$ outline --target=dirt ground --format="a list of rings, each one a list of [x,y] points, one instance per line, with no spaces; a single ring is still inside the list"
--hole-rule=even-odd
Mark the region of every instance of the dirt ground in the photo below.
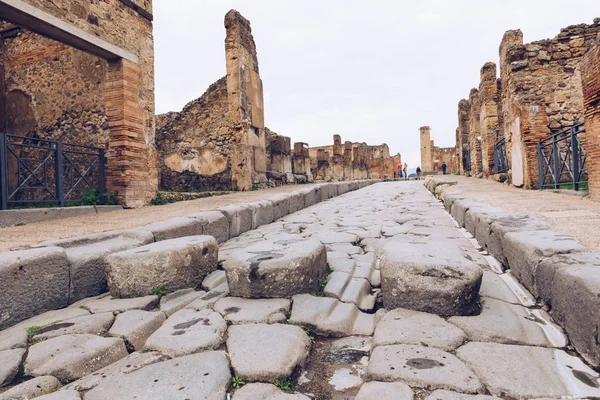
[[[450,176],[446,178],[458,181],[458,185],[448,187],[447,192],[461,190],[466,198],[487,202],[495,206],[506,208],[511,212],[536,214],[546,220],[551,225],[551,230],[572,235],[593,251],[600,251],[600,203],[581,197],[564,193],[556,193],[545,190],[526,190],[489,180],[463,177],[459,176]]]

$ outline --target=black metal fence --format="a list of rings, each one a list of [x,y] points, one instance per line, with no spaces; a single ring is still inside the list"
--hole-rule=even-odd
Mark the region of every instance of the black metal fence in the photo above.
[[[463,161],[463,167],[465,172],[470,172],[471,170],[471,161],[470,150],[465,150],[463,153],[463,158],[462,163]]]
[[[11,135],[4,133],[0,133],[0,209],[5,210],[11,207],[22,207],[36,205],[55,205],[63,208],[66,204],[80,201],[85,192],[95,189],[101,197],[106,193],[105,180],[105,149],[101,148],[64,143],[56,141]]]
[[[508,169],[508,163],[506,149],[506,145],[505,138],[502,138],[496,142],[494,146],[494,170],[496,174],[505,173]]]
[[[583,124],[579,124],[552,135],[538,143],[539,185],[540,189],[550,188],[555,189],[567,188],[568,189],[580,190],[581,185],[587,182],[588,178],[587,169],[587,158],[584,145],[585,130]]]

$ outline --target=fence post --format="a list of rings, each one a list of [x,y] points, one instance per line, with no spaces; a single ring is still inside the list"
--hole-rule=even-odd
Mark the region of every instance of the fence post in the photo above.
[[[538,153],[538,171],[539,189],[543,189],[545,181],[544,162],[543,163],[544,155],[542,148],[542,144],[540,140],[537,145]]]
[[[99,149],[99,193],[100,197],[103,201],[107,200],[106,197],[106,192],[105,169],[106,163],[105,150],[103,149]]]
[[[7,160],[7,140],[6,133],[0,133],[0,210],[8,210],[8,173],[7,169],[8,165]]]
[[[579,168],[579,142],[577,134],[574,126],[571,129],[572,162],[573,184],[573,189],[577,192],[579,189],[579,177],[580,173]]]
[[[59,207],[64,207],[64,201],[65,203],[64,194],[64,189],[63,157],[62,142],[55,142],[56,146],[55,161],[55,177],[56,195],[58,202]]]
[[[552,174],[554,179],[554,183],[555,189],[560,189],[560,156],[558,144],[558,135],[554,135],[552,143],[553,149],[552,169],[554,170]]]

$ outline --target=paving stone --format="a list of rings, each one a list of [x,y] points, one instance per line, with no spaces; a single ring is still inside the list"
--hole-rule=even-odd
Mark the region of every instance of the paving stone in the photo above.
[[[188,218],[199,220],[202,226],[202,235],[206,235],[213,236],[219,244],[224,243],[229,239],[229,222],[226,216],[222,213],[218,211],[203,211],[201,212],[187,215]]]
[[[126,357],[118,361],[81,378],[65,386],[64,389],[69,390],[76,390],[82,392],[88,391],[94,388],[104,382],[110,382],[117,377],[128,374],[144,367],[167,359],[167,357],[157,352],[135,352],[130,354]]]
[[[228,362],[225,353],[210,351],[169,360],[150,365],[127,374],[120,375],[110,380],[105,380],[93,389],[85,394],[84,400],[127,399],[132,399],[134,395],[139,399],[150,400],[212,399],[224,400],[231,381],[231,376]]]
[[[351,364],[359,361],[364,357],[369,357],[373,342],[372,337],[364,336],[350,336],[344,338],[338,339],[332,342],[327,354],[324,358],[325,361],[332,364]]]
[[[257,229],[258,227],[272,223],[274,220],[274,214],[273,205],[271,201],[265,200],[251,203],[247,204],[252,207],[252,229]]]
[[[259,383],[253,383],[242,386],[242,388],[237,390],[233,396],[232,400],[306,400],[310,400],[310,398],[301,394],[293,394],[285,393],[275,386],[271,384]]]
[[[278,298],[289,297],[299,293],[312,293],[318,291],[319,281],[326,268],[326,251],[324,246],[316,240],[310,239],[304,241],[278,244],[272,241],[266,240],[236,251],[232,253],[230,258],[223,263],[223,267],[226,272],[230,291],[232,296],[249,298],[264,297]]]
[[[217,301],[224,297],[229,296],[229,289],[227,283],[224,283],[219,286],[203,295],[185,307],[187,309],[201,310],[208,309],[212,309]]]
[[[438,348],[445,351],[452,351],[464,343],[466,336],[462,330],[453,325],[436,315],[415,311],[403,309],[396,309],[387,313],[379,322],[375,330],[373,341],[373,346],[381,346],[397,344],[412,344]]]
[[[329,267],[334,271],[338,271],[353,274],[356,266],[356,261],[348,257],[348,255],[344,253],[335,254],[331,252],[327,252],[327,258]]]
[[[10,384],[16,376],[19,370],[21,363],[26,352],[26,349],[14,349],[8,350],[0,351],[0,360],[2,360],[2,363],[0,363],[0,387],[6,386]]]
[[[109,335],[115,337],[120,337],[126,340],[136,350],[142,350],[146,341],[166,320],[166,315],[162,312],[152,312],[140,310],[132,310],[119,314],[116,318],[114,325],[110,328]]]
[[[333,231],[321,230],[315,237],[324,244],[357,243],[359,240],[358,236],[349,233]]]
[[[79,392],[78,392],[74,390],[65,390],[61,391],[45,395],[37,398],[39,400],[81,400],[82,398]]]
[[[221,270],[216,270],[207,276],[202,283],[202,287],[204,290],[209,291],[221,285],[222,284],[227,282],[225,271]]]
[[[356,335],[364,335],[368,336],[372,335],[376,324],[376,319],[374,314],[369,314],[361,312],[354,304],[348,303],[343,303],[336,299],[306,295],[297,295],[292,298],[293,302],[291,318],[289,322],[302,325],[318,334],[326,336],[342,337]]]
[[[65,335],[43,341],[30,347],[25,363],[25,374],[32,376],[52,375],[61,380],[75,380],[113,363],[127,356],[127,351],[123,340],[116,338],[107,338],[86,334],[79,335]]]
[[[0,262],[0,303],[3,307],[0,311],[0,330],[43,312],[67,306],[69,299],[69,264],[65,250],[57,247],[42,248],[1,253]],[[30,295],[35,292],[35,296]]]
[[[210,310],[203,310],[199,311],[188,309],[183,309],[174,314],[154,333],[146,340],[145,348],[148,350],[155,350],[171,357],[177,357],[207,350],[213,350],[219,347],[224,341],[223,337],[227,329],[227,325],[221,315]]]
[[[147,296],[134,298],[120,299],[107,296],[85,304],[85,307],[91,312],[95,314],[109,312],[117,314],[123,312],[136,309],[149,310],[154,308],[158,303],[159,298],[155,295]]]
[[[353,255],[352,257],[356,262],[355,268],[352,274],[354,278],[362,278],[366,279],[370,282],[372,286],[377,287],[381,286],[381,278],[380,271],[378,268],[378,261],[375,253],[371,252],[367,252],[366,254],[360,255]]]
[[[273,382],[279,378],[291,376],[297,366],[302,366],[307,358],[311,345],[311,341],[303,330],[299,326],[279,324],[250,324],[248,325],[231,325],[228,331],[227,348],[235,374],[251,382],[261,381],[266,382]]]
[[[233,204],[217,209],[225,215],[229,223],[229,237],[233,238],[240,235],[245,232],[252,230],[253,212],[253,208],[245,204]]]
[[[477,316],[465,317],[452,317],[448,321],[462,329],[470,341],[504,343],[551,347],[566,347],[567,339],[563,334],[561,328],[552,323],[549,315],[544,310],[531,310],[521,306],[511,304],[495,299],[488,298],[483,301],[481,314]]]
[[[436,314],[443,316],[460,315],[469,315],[477,312],[478,306],[477,302],[482,276],[482,269],[466,257],[461,249],[452,243],[447,243],[443,246],[431,241],[424,242],[392,239],[384,248],[381,263],[382,288],[384,305],[387,309],[404,308]]]
[[[165,313],[167,317],[184,308],[191,303],[197,299],[206,295],[206,292],[202,291],[196,291],[193,289],[182,289],[175,292],[166,295],[161,298],[160,303],[160,310]]]
[[[444,390],[436,390],[429,395],[425,400],[500,400],[500,398],[492,396],[484,395],[471,395],[460,393]]]
[[[360,246],[356,246],[350,243],[335,243],[326,245],[327,251],[330,252],[338,252],[345,253],[349,255],[356,255],[365,253]]]
[[[108,285],[113,296],[131,296],[135,294],[147,295],[152,293],[153,288],[162,287],[169,291],[193,287],[199,287],[206,276],[217,269],[218,261],[218,244],[213,237],[200,235],[166,240],[134,249],[113,254],[106,258]]]
[[[15,332],[23,332],[27,333],[27,330],[31,327],[44,327],[59,322],[83,316],[90,315],[90,312],[84,309],[78,307],[76,308],[69,307],[64,309],[49,311],[29,319],[21,322],[8,330],[8,332],[14,333]]]
[[[217,301],[214,306],[214,310],[222,315],[227,322],[231,324],[265,323],[270,324],[281,322],[286,322],[287,318],[286,315],[290,308],[290,299],[247,299],[232,297],[226,297]]]
[[[361,278],[353,278],[350,274],[343,272],[335,271],[329,275],[328,280],[323,292],[325,296],[336,298],[343,302],[352,303],[358,306],[361,310],[365,311],[373,309],[376,301],[376,296],[371,294],[371,286],[368,280]]]
[[[535,275],[537,266],[543,258],[550,257],[557,254],[564,254],[582,252],[587,251],[587,248],[577,240],[570,236],[549,231],[542,231],[522,232],[509,232],[504,237],[503,246],[505,254],[512,272],[525,287],[531,291],[534,296],[538,296],[538,292],[535,282]]]
[[[537,347],[471,342],[457,350],[457,356],[468,364],[480,378],[492,395],[501,397],[524,398],[546,397],[555,398],[560,398],[564,396],[583,397],[596,397],[600,395],[600,390],[597,383],[598,374],[585,365],[580,359],[569,355],[561,350]]]
[[[20,348],[25,348],[27,345],[28,337],[26,329],[15,327],[17,328],[11,328],[1,331],[0,332],[0,351],[4,350],[8,350]]]
[[[414,394],[410,387],[403,383],[399,382],[366,382],[361,388],[355,399],[358,400],[411,400],[414,398]]]
[[[41,377],[33,378],[18,385],[3,393],[0,393],[0,400],[27,400],[39,397],[57,390],[61,387],[61,385],[58,379],[52,376],[43,376]]]
[[[451,354],[434,348],[412,345],[392,345],[390,346],[380,346],[375,348],[372,353],[367,370],[368,379],[387,382],[402,381],[413,387],[433,389],[443,389],[456,390],[468,393],[476,393],[484,387],[474,373],[461,361]]]
[[[176,217],[168,220],[153,223],[139,228],[140,230],[149,231],[154,235],[154,240],[155,242],[189,236],[203,235],[203,227],[201,221],[194,218],[180,217]]]
[[[521,304],[521,303],[518,297],[498,274],[490,271],[483,271],[482,281],[480,291],[480,296],[483,298],[491,298],[504,301],[513,304]]]
[[[71,319],[65,320],[45,326],[38,330],[33,337],[33,340],[47,339],[68,334],[103,334],[107,332],[115,320],[113,313],[100,313],[98,314],[85,315]]]

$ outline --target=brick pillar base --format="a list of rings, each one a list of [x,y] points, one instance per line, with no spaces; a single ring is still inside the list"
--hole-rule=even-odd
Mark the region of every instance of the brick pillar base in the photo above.
[[[588,50],[581,63],[581,73],[584,102],[586,141],[585,147],[587,155],[587,158],[590,196],[593,200],[600,201],[600,43]]]
[[[146,143],[143,122],[143,113],[139,99],[141,86],[139,65],[126,60],[110,61],[105,84],[105,100],[110,129],[109,146],[107,157],[107,182],[109,190],[118,192],[117,199],[124,207],[129,208],[141,207],[149,203],[157,189],[156,185],[151,178],[151,146]]]

